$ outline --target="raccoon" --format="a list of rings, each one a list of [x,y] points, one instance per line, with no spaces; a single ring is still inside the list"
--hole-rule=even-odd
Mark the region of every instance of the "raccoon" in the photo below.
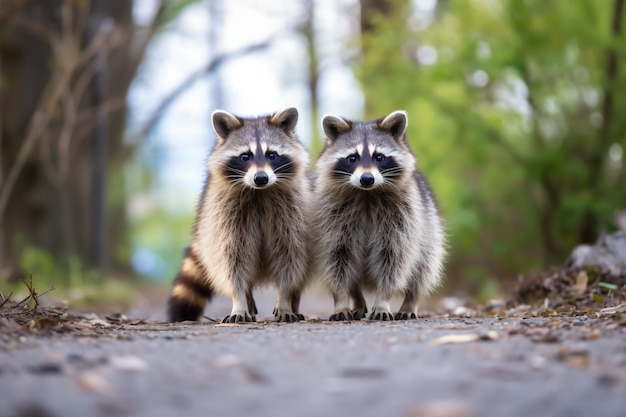
[[[307,212],[309,202],[308,153],[296,137],[294,131],[298,117],[297,109],[290,107],[269,116],[254,118],[241,118],[224,111],[215,111],[212,116],[213,127],[217,137],[216,143],[208,159],[208,172],[198,207],[191,243],[187,249],[181,269],[174,281],[174,285],[168,304],[169,321],[197,320],[214,293],[218,292],[232,297],[232,311],[222,322],[255,321],[258,313],[252,293],[255,286],[273,282],[278,288],[278,298],[274,312],[277,321],[293,322],[304,318],[299,312],[300,294],[304,287],[309,264]]]
[[[442,220],[431,188],[416,166],[416,159],[406,140],[407,114],[403,111],[395,111],[383,118],[366,122],[356,122],[330,115],[323,118],[322,127],[327,139],[325,146],[318,158],[314,197],[316,203],[312,214],[317,238],[316,261],[322,278],[332,291],[334,302],[334,312],[329,319],[333,321],[360,319],[366,317],[367,307],[362,290],[373,290],[376,296],[369,318],[374,320],[417,319],[419,296],[429,294],[440,284],[445,254],[445,238]],[[404,301],[394,316],[391,311],[390,298],[396,293],[404,294]]]

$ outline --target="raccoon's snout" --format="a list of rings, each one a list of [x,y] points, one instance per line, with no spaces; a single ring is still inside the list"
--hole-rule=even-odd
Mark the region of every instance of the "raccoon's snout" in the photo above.
[[[268,184],[269,180],[269,176],[264,172],[258,172],[254,175],[253,180],[256,186],[263,186]]]
[[[372,186],[374,184],[375,180],[374,176],[370,173],[364,173],[360,178],[360,184],[364,187],[368,188]]]

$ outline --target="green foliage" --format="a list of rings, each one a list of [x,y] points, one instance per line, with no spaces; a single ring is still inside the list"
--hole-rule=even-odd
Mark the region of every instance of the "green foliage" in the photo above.
[[[199,2],[199,0],[169,0],[164,3],[165,6],[163,14],[163,20],[162,24],[167,24],[173,21],[189,6]]]
[[[87,270],[77,257],[72,257],[68,259],[60,259],[49,252],[31,245],[26,245],[22,252],[20,263],[21,269],[37,278],[38,286],[68,288],[73,288],[88,285],[96,284],[98,280],[98,276],[96,272],[92,270]]]
[[[180,267],[183,256],[182,249],[189,243],[193,221],[193,215],[176,215],[161,208],[155,208],[133,221],[131,233],[133,237],[133,246],[149,253],[158,261],[158,266],[149,274],[152,278],[171,281]],[[194,207],[195,203],[190,201],[188,207]]]
[[[626,100],[626,34],[612,34],[613,1],[548,2],[540,0],[475,1],[441,2],[427,25],[415,26],[416,15],[407,1],[394,1],[390,16],[377,16],[374,31],[363,34],[364,57],[356,70],[366,97],[368,118],[378,117],[400,107],[409,111],[408,136],[422,170],[428,175],[441,201],[448,228],[452,254],[451,271],[461,271],[453,278],[471,282],[489,277],[512,278],[518,273],[561,262],[577,242],[593,240],[600,231],[612,229],[615,210],[626,208],[626,193],[615,191],[626,186],[623,162],[608,159],[610,146],[626,147]],[[613,77],[607,73],[607,55],[612,49],[618,57],[618,70]],[[425,48],[436,51],[436,61],[431,63],[419,59]],[[608,113],[603,104],[608,90],[614,106]]]
[[[32,278],[32,284],[38,295],[46,294],[45,299],[63,301],[75,308],[88,307],[92,309],[101,306],[109,311],[115,308],[127,308],[133,303],[135,291],[134,287],[138,282],[124,282],[114,279],[107,279],[101,283],[97,271],[86,268],[82,262],[76,257],[62,259],[45,250],[29,245],[25,245],[20,261],[20,268]],[[28,296],[26,283],[30,284],[30,278],[25,278],[20,282],[10,284],[2,277],[0,277],[0,291],[6,295],[13,293],[15,300],[21,300]]]

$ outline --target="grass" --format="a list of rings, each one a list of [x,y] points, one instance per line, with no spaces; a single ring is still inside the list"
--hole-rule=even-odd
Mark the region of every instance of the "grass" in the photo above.
[[[28,279],[12,284],[0,279],[0,291],[5,299],[11,298],[15,301],[28,302],[34,308],[38,308],[41,303],[45,305],[64,304],[73,309],[80,310],[101,311],[126,310],[133,304],[137,286],[135,282],[127,282],[112,278],[104,280],[101,284],[86,280],[82,281],[74,279],[71,283],[61,280],[45,279],[31,273]]]

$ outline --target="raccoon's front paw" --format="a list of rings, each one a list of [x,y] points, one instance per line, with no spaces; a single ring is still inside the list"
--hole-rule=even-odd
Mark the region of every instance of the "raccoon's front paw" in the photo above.
[[[247,313],[237,313],[239,314],[235,314],[227,315],[222,321],[222,323],[230,323],[251,322],[256,322],[256,320],[255,316],[251,316]]]
[[[401,311],[397,313],[396,313],[394,317],[395,320],[406,320],[417,319],[417,317],[415,313],[413,312],[405,312]]]
[[[278,322],[286,322],[288,323],[297,322],[304,319],[303,315],[301,320],[300,318],[301,315],[296,314],[292,312],[286,313],[281,313],[277,311],[275,314],[275,321]]]
[[[330,316],[329,321],[345,321],[354,320],[354,317],[352,313],[349,309],[345,309],[337,311]]]
[[[389,321],[393,321],[394,319],[393,314],[389,311],[383,310],[379,310],[375,308],[373,308],[372,312],[369,317],[369,320]]]

